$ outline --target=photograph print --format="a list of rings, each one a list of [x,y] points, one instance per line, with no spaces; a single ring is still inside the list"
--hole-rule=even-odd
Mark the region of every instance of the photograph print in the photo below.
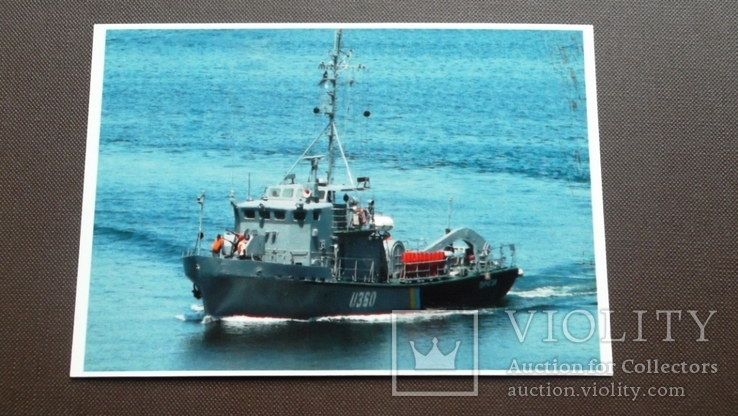
[[[95,25],[77,296],[71,370],[72,377],[245,375],[612,375],[596,95],[593,34],[590,26],[529,25]]]

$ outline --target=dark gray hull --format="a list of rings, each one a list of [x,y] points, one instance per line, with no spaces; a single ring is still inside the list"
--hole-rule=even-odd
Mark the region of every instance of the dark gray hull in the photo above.
[[[185,273],[199,291],[206,314],[215,317],[243,315],[247,316],[307,319],[326,316],[384,314],[397,310],[450,309],[474,309],[492,306],[510,290],[520,272],[518,268],[505,268],[492,271],[486,276],[482,274],[472,274],[462,277],[437,277],[411,283],[370,283],[336,280],[332,278],[328,268],[288,265],[246,260],[236,260],[194,255],[183,257]]]

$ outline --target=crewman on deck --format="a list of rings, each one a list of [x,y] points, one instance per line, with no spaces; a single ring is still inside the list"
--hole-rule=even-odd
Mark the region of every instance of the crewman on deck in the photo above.
[[[248,239],[244,237],[244,235],[239,234],[238,237],[237,252],[239,260],[240,259],[245,259],[246,257],[246,247],[248,243]]]
[[[352,216],[352,226],[356,228],[363,226],[367,222],[368,216],[366,211],[354,202],[351,206]]]
[[[216,238],[211,247],[212,256],[215,257],[219,257],[221,249],[222,249],[224,242],[223,238],[219,233]]]

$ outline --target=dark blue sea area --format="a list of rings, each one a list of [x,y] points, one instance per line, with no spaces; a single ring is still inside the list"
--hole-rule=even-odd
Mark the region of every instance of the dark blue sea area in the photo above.
[[[104,78],[97,182],[95,192],[95,212],[84,364],[85,371],[391,370],[393,321],[388,316],[339,317],[302,321],[234,317],[211,323],[202,316],[201,303],[194,299],[179,257],[196,242],[199,207],[195,198],[205,190],[204,229],[206,241],[233,225],[229,196],[246,199],[251,182],[251,196],[259,197],[265,186],[276,183],[327,125],[326,117],[312,110],[328,101],[318,84],[334,38],[333,30],[109,30],[105,42]],[[585,78],[582,32],[549,30],[350,30],[343,31],[344,48],[353,50],[351,62],[367,67],[350,73],[351,85],[339,85],[339,134],[354,176],[371,176],[372,189],[364,198],[376,200],[377,211],[391,215],[396,223],[392,235],[413,249],[442,236],[450,217],[451,227],[471,227],[493,245],[515,243],[517,265],[526,272],[499,306],[478,311],[479,368],[485,370],[508,370],[512,363],[553,362],[585,365],[600,357],[598,333],[582,310],[597,318],[596,285],[587,117]],[[425,354],[436,336],[444,353],[454,349],[454,340],[462,340],[456,367],[470,369],[473,314],[440,313],[404,316],[396,319],[398,368],[413,369],[414,359],[409,339]],[[522,343],[507,312],[513,309],[521,332],[532,322]],[[298,179],[306,180],[307,166],[297,167]],[[551,335],[545,311],[553,311]]]

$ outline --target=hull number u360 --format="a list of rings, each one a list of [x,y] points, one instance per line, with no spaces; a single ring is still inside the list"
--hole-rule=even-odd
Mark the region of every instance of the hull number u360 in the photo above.
[[[353,292],[349,305],[352,308],[366,308],[373,307],[375,303],[376,299],[376,291],[367,291],[365,292],[361,291],[359,292]]]

